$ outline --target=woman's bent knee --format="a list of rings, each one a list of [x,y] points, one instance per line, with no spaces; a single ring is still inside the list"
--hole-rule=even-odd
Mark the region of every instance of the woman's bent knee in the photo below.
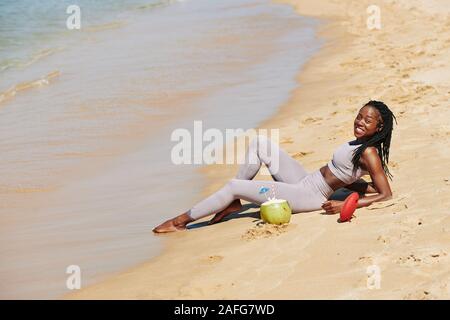
[[[236,189],[240,181],[243,181],[238,179],[232,178],[234,179],[229,180],[227,184],[226,185],[227,188],[232,192]]]

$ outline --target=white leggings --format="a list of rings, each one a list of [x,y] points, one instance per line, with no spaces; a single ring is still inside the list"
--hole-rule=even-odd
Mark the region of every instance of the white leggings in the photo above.
[[[293,213],[313,211],[321,209],[322,204],[326,201],[333,191],[325,181],[319,170],[309,173],[293,158],[264,136],[258,136],[251,141],[247,151],[245,163],[240,166],[237,176],[215,193],[198,203],[188,211],[189,216],[196,220],[223,210],[236,199],[242,199],[259,205],[266,201],[268,197],[274,195],[279,199],[287,200]],[[266,166],[275,181],[268,181],[252,180],[258,172],[263,162]],[[260,192],[262,187],[271,188],[266,194]]]

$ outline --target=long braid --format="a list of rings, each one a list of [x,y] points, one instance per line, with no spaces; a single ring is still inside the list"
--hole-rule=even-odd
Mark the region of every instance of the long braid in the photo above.
[[[352,162],[354,165],[353,171],[354,175],[359,165],[359,161],[362,154],[367,147],[372,146],[377,148],[382,164],[384,170],[387,176],[392,180],[392,176],[387,166],[389,159],[389,152],[392,134],[393,126],[393,119],[397,123],[395,116],[392,112],[383,102],[371,100],[364,106],[371,106],[377,109],[379,112],[383,121],[383,126],[382,130],[374,134],[371,138],[366,141],[359,147],[354,151],[354,155],[352,159]]]

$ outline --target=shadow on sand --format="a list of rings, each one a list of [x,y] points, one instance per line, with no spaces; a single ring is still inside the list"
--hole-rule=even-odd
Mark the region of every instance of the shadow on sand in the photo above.
[[[247,204],[243,205],[241,210],[235,212],[225,217],[222,221],[221,221],[217,223],[221,223],[232,219],[249,218],[253,218],[259,220],[260,218],[260,214],[259,210],[254,212],[244,213],[242,213],[246,211],[253,208],[259,208],[259,206],[255,204]],[[209,226],[209,221],[205,221],[203,222],[195,223],[188,226],[187,225],[187,229],[194,229]]]
[[[250,209],[255,208],[259,208],[259,206],[255,204],[246,204],[242,206],[242,209],[227,216],[221,221],[217,223],[225,222],[232,219],[249,218],[253,218],[258,220],[255,221],[260,221],[260,210],[256,211],[247,213],[242,213]],[[328,200],[344,201],[350,194],[355,192],[345,188],[340,188],[331,195]],[[195,229],[203,227],[209,226],[209,221],[205,221],[203,222],[195,223],[188,226],[187,225],[187,229]],[[323,215],[329,215],[324,211],[319,213]],[[342,223],[338,217],[337,223]],[[360,196],[364,195],[364,193],[360,193]]]

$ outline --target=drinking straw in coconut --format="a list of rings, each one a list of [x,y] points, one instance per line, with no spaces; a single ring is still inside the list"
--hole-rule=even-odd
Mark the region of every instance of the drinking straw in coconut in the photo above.
[[[266,187],[261,187],[259,191],[259,194],[264,194],[266,198],[266,200],[268,200],[271,198],[269,197],[268,199],[267,195],[267,192],[271,189]]]

